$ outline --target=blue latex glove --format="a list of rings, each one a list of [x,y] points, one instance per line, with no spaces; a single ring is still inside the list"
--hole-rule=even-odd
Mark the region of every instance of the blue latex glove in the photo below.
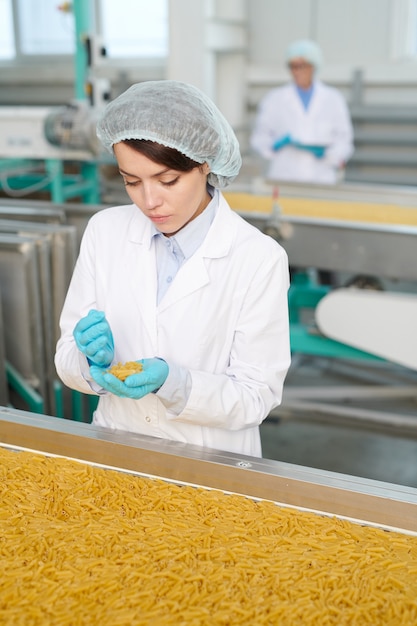
[[[90,373],[92,377],[101,387],[117,396],[124,398],[139,399],[150,393],[157,391],[164,383],[168,375],[169,369],[168,365],[163,359],[157,358],[151,358],[136,361],[143,364],[143,371],[129,376],[123,382],[108,372],[107,369],[98,367],[93,365],[90,368]]]
[[[326,148],[322,146],[307,146],[303,149],[309,150],[316,158],[320,159],[324,157]]]
[[[324,146],[303,144],[298,142],[294,142],[293,145],[298,148],[304,150],[311,152],[315,157],[319,159],[324,157],[326,149],[326,147]]]
[[[277,151],[286,146],[291,144],[292,140],[290,135],[286,135],[276,140],[272,146],[273,151]]]
[[[92,309],[88,314],[77,323],[73,332],[74,337],[77,347],[87,358],[90,365],[94,365],[105,368],[110,365],[114,357],[114,342],[112,332],[103,312]]]

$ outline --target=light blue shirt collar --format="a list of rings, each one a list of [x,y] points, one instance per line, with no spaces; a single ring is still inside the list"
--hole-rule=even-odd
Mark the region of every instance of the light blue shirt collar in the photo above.
[[[201,214],[191,221],[178,232],[175,236],[167,237],[158,231],[154,225],[151,225],[152,231],[151,233],[150,244],[155,247],[155,253],[158,285],[157,290],[157,303],[160,302],[174,280],[176,275],[181,267],[196,251],[201,245],[206,237],[215,216],[219,202],[219,192],[210,186],[208,190],[212,198],[208,205]]]
[[[308,110],[314,90],[314,82],[309,88],[305,89],[302,88],[296,85],[295,86],[297,92],[301,100],[305,110]]]
[[[173,246],[180,248],[185,260],[191,257],[200,246],[204,240],[209,230],[217,210],[219,202],[219,191],[208,185],[208,192],[213,198],[203,212],[185,226],[175,235],[169,238]],[[166,236],[158,231],[153,223],[151,226],[151,238],[156,237],[166,239]]]

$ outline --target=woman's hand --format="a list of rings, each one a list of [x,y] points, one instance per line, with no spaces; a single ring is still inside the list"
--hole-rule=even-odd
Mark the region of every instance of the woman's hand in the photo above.
[[[90,373],[93,379],[104,389],[122,398],[139,399],[150,393],[154,393],[164,384],[169,372],[168,364],[162,359],[158,358],[151,358],[137,361],[143,365],[143,371],[130,375],[123,381],[117,378],[106,369],[92,365],[90,368]]]
[[[286,146],[291,144],[292,140],[290,135],[284,135],[275,141],[272,147],[273,151],[277,151]]]
[[[88,314],[77,323],[73,332],[74,339],[79,350],[87,357],[89,364],[104,368],[110,365],[114,357],[114,342],[112,332],[109,324],[106,319],[104,312],[91,309]]]

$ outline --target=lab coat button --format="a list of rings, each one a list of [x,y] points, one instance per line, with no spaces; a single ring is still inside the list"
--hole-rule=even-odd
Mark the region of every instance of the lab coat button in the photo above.
[[[151,422],[151,417],[147,416],[146,415],[145,419],[148,423]]]

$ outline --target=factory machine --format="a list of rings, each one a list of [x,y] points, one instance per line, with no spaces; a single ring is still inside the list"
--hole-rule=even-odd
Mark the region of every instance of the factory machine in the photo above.
[[[48,201],[1,198],[0,203],[0,281],[1,285],[0,334],[0,403],[5,406],[9,404],[35,412],[63,416],[64,393],[56,375],[53,358],[59,334],[59,318],[77,256],[82,235],[88,219],[105,205],[74,203],[60,204]],[[65,403],[76,403],[71,410],[71,415],[81,419],[83,398],[74,395],[74,399]],[[92,410],[86,408],[85,413],[90,414]],[[86,398],[86,404],[92,399]]]
[[[49,455],[57,455],[127,471],[135,472],[176,482],[202,486],[273,501],[292,506],[378,525],[417,533],[417,490],[413,488],[298,466],[281,462],[245,456],[129,433],[123,433],[44,415],[38,415],[9,408],[0,408],[0,445],[17,449],[32,450]]]
[[[102,207],[100,195],[100,166],[108,162],[97,139],[95,130],[97,117],[110,96],[109,80],[96,76],[96,69],[105,59],[105,49],[100,38],[94,31],[94,9],[91,3],[77,0],[71,3],[62,3],[57,9],[73,14],[75,42],[74,68],[75,72],[74,99],[64,106],[0,106],[0,188],[8,197],[0,200],[0,277],[2,296],[0,350],[2,354],[0,370],[0,404],[16,403],[36,412],[47,412],[55,415],[63,412],[62,390],[56,378],[53,356],[59,333],[59,317],[86,222],[91,215]],[[50,194],[51,202],[26,200],[25,196],[44,191]],[[77,415],[81,410],[74,407]],[[71,203],[73,199],[82,201]]]
[[[280,184],[273,181],[257,181],[246,186],[234,186],[225,194],[232,207],[254,224],[277,240],[287,251],[292,272],[289,299],[293,363],[304,354],[326,358],[343,365],[350,377],[363,377],[359,385],[328,388],[285,388],[284,407],[309,413],[328,414],[409,428],[416,431],[416,406],[417,336],[415,322],[417,315],[417,271],[416,267],[417,203],[417,189],[383,186],[340,184],[334,187],[322,186]],[[383,405],[398,399],[410,401],[410,416],[402,412],[353,407],[351,401],[356,399],[378,401]],[[330,280],[320,280],[320,272],[330,273]]]
[[[99,202],[99,186],[98,167],[99,151],[95,141],[94,133],[96,109],[91,108],[88,103],[74,102],[62,107],[20,106],[0,106],[0,188],[11,197],[21,197],[39,191],[50,191],[53,201],[62,202],[74,197],[80,197],[86,202]]]
[[[182,618],[191,608],[195,623],[227,623],[253,624],[253,613],[267,615],[259,623],[276,623],[268,618],[270,602],[284,616],[293,611],[278,599],[274,590],[293,595],[294,585],[284,577],[267,583],[263,573],[265,565],[259,553],[265,541],[276,537],[275,549],[268,556],[274,568],[288,567],[290,543],[294,540],[285,525],[278,527],[270,520],[260,524],[261,542],[252,557],[253,539],[238,563],[228,547],[229,536],[242,553],[242,537],[237,544],[238,529],[229,525],[222,538],[224,548],[211,538],[223,520],[205,516],[199,499],[199,517],[195,527],[181,517],[177,495],[168,496],[153,509],[142,509],[141,498],[127,505],[126,522],[122,523],[119,510],[113,506],[106,510],[98,495],[89,505],[85,494],[94,469],[111,470],[153,482],[158,478],[165,485],[190,488],[197,499],[213,490],[219,491],[237,507],[237,498],[277,506],[276,511],[289,511],[300,534],[296,547],[299,553],[305,540],[314,546],[307,551],[307,569],[302,572],[295,570],[295,592],[311,614],[311,624],[322,624],[321,616],[325,615],[329,624],[339,624],[332,597],[343,612],[367,612],[367,587],[374,589],[379,606],[371,601],[372,612],[393,610],[399,620],[391,623],[412,623],[415,612],[415,576],[406,572],[414,572],[417,565],[417,489],[401,486],[133,434],[116,432],[86,424],[0,407],[0,448],[13,453],[14,470],[2,469],[3,480],[17,475],[19,487],[5,499],[21,503],[23,518],[17,506],[10,518],[2,518],[3,538],[2,549],[9,561],[10,550],[15,556],[7,573],[7,580],[13,580],[14,570],[20,595],[3,588],[0,614],[31,618],[31,624],[42,624],[46,613],[50,619],[58,612],[62,624],[73,624],[74,610],[70,608],[75,595],[78,599],[77,608],[88,604],[90,595],[99,587],[98,602],[90,609],[92,613],[105,605],[107,623],[133,623],[125,618],[124,583],[115,582],[114,573],[132,571],[128,589],[134,588],[134,605],[142,619],[156,614],[162,623],[173,624],[178,611]],[[40,526],[39,506],[35,501],[27,508],[25,496],[18,488],[28,488],[24,478],[28,451],[36,467],[43,467],[43,458],[49,458],[53,478],[43,484],[40,500],[51,504]],[[306,515],[321,525],[324,540],[337,541],[337,561],[328,567],[317,561],[327,555],[319,540],[302,530]],[[229,596],[236,613],[229,614],[229,621],[217,621],[204,606],[211,575],[218,586],[218,576],[223,577],[215,602],[217,612],[230,605]],[[63,509],[59,489],[66,493],[59,468],[65,460],[71,461],[78,476],[86,476],[86,485],[79,481]],[[148,566],[156,571],[157,599],[147,592],[149,578],[134,571],[149,559]],[[374,533],[372,542],[368,539],[369,556],[358,552],[355,536],[362,531]],[[103,524],[116,527],[109,550],[104,548],[104,538],[94,528]],[[90,554],[76,548],[72,536],[82,523]],[[365,581],[356,580],[355,603],[349,604],[352,587],[351,571],[357,567],[364,567]],[[134,548],[130,539],[137,526],[149,529]],[[48,605],[47,596],[56,594],[54,583],[57,578],[63,587],[58,602]],[[242,606],[236,594],[246,587],[244,597],[252,593],[249,610]],[[199,569],[209,572],[202,583],[192,583],[193,601],[188,594],[190,574],[194,581],[200,580]],[[70,503],[79,499],[82,504],[80,521],[74,519]],[[86,526],[85,507],[91,507],[97,521]],[[203,556],[194,557],[195,543],[202,534]],[[238,590],[229,576],[238,570],[243,577]],[[123,536],[128,537],[129,547],[123,556],[116,543],[124,541]],[[374,583],[369,573],[368,562],[375,563],[378,580]],[[12,541],[27,541],[26,532],[31,546],[24,552]],[[72,552],[64,561],[60,557],[67,540]],[[252,512],[245,532],[250,533],[256,518]],[[175,580],[175,605],[168,600]],[[180,526],[172,529],[174,515],[180,518]],[[101,483],[111,499],[119,497]],[[401,568],[403,578],[396,584],[397,568]],[[340,534],[340,542],[332,537],[335,526]],[[379,579],[383,580],[387,592],[379,590]],[[161,550],[167,554],[167,561],[159,561]],[[90,468],[87,474],[80,474],[82,465]],[[147,542],[154,542],[155,550],[150,553]],[[180,536],[180,548],[171,542]],[[161,536],[168,532],[164,544]],[[107,570],[112,578],[105,578]]]
[[[53,202],[62,203],[77,196],[85,203],[99,203],[99,164],[105,161],[95,133],[96,118],[102,107],[110,97],[110,86],[108,80],[97,76],[95,71],[105,56],[105,49],[99,37],[92,32],[93,14],[91,3],[76,0],[71,3],[66,3],[56,8],[73,14],[76,49],[74,57],[75,63],[75,87],[73,100],[64,106],[0,106],[0,188],[10,197],[18,198],[39,191],[49,191]]]

